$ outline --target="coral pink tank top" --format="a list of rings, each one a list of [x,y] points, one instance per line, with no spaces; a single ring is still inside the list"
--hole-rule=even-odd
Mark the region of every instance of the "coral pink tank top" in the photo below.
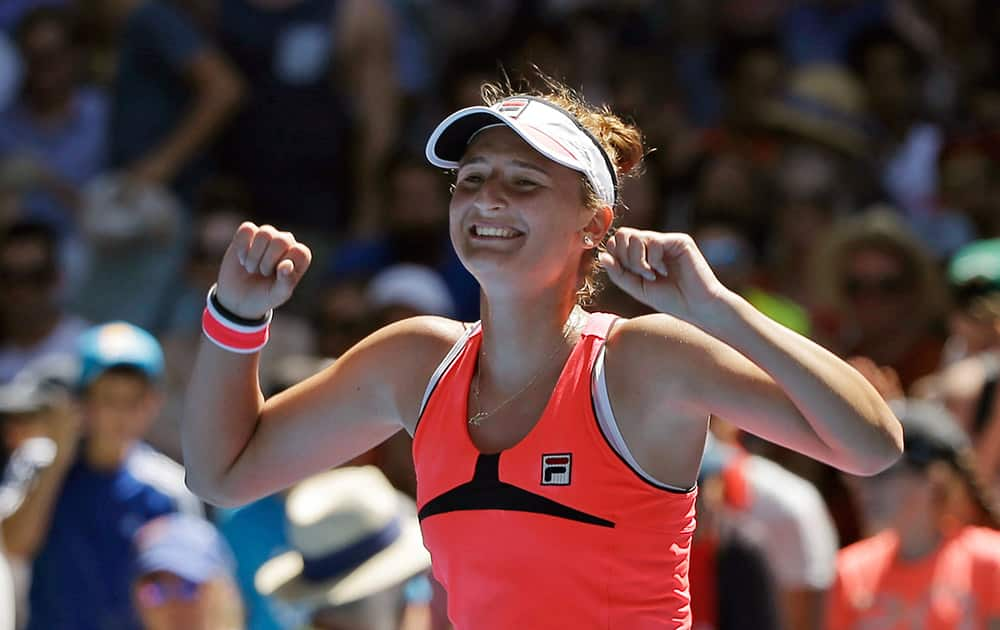
[[[543,413],[529,434],[513,447],[496,454],[481,454],[469,437],[467,421],[468,394],[482,337],[478,325],[443,363],[416,428],[413,449],[417,478],[417,500],[424,542],[432,556],[434,574],[448,592],[448,614],[457,630],[564,628],[687,629],[691,627],[688,569],[694,522],[695,491],[671,492],[644,479],[611,447],[596,418],[591,391],[593,368],[615,315],[591,314],[582,336],[567,361]]]

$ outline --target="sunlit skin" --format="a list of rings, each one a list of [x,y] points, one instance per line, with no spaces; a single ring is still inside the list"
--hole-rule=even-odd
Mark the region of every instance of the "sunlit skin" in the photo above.
[[[517,294],[543,293],[553,288],[567,286],[566,277],[575,278],[579,270],[580,248],[580,231],[591,222],[595,212],[584,204],[580,174],[545,158],[504,126],[481,132],[469,147],[457,171],[455,187],[450,206],[450,231],[452,240],[463,263],[485,288],[487,297],[504,298]],[[476,226],[502,227],[517,231],[518,236],[510,239],[476,236],[473,231]]]

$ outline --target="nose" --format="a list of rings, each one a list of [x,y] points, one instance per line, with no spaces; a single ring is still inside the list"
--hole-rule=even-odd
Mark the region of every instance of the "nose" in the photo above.
[[[501,210],[506,204],[506,199],[501,180],[495,175],[491,175],[485,179],[479,188],[474,199],[477,209],[491,211]]]

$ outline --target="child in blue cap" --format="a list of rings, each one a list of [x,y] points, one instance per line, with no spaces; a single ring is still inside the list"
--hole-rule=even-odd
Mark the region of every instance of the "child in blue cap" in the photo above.
[[[55,435],[57,453],[51,465],[43,471],[19,508],[1,524],[6,549],[31,561],[32,569],[28,630],[98,630],[106,628],[137,630],[141,627],[130,597],[132,535],[147,521],[179,510],[200,512],[200,504],[184,487],[183,468],[141,442],[141,437],[159,411],[162,400],[160,385],[163,372],[163,355],[157,340],[145,331],[122,321],[89,328],[77,341],[79,373],[76,385],[83,418],[78,432]]]

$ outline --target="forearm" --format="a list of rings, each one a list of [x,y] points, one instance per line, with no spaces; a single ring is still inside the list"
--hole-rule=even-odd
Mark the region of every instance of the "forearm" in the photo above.
[[[831,450],[833,463],[844,470],[857,474],[874,474],[893,463],[902,450],[902,430],[891,411],[875,389],[862,375],[826,349],[771,320],[734,293],[726,298],[703,326],[707,332],[740,352],[768,374],[791,400],[815,434]]]
[[[163,181],[168,182],[214,137],[235,109],[241,99],[242,89],[238,81],[234,78],[222,76],[214,86],[200,89],[191,108],[167,137],[141,161],[160,165]]]
[[[36,480],[18,508],[0,523],[5,550],[10,554],[30,559],[35,555],[48,534],[54,507],[61,490],[69,464],[57,461],[40,472]]]
[[[246,355],[225,351],[203,338],[185,396],[184,412],[181,423],[183,453],[188,486],[206,501],[215,504],[226,504],[234,501],[234,481],[229,474],[235,463],[244,452],[255,434],[264,404],[258,381],[258,354]]]

